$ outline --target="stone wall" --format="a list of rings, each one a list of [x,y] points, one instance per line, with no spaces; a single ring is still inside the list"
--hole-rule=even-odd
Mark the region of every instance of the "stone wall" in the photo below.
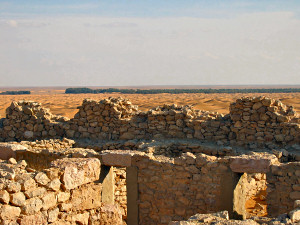
[[[52,115],[49,111],[41,107],[40,103],[28,102],[13,102],[7,110],[6,118],[0,120],[0,140],[4,141],[19,140],[32,140],[50,138],[60,138],[65,137],[73,139],[110,140],[122,140],[164,138],[199,139],[205,141],[213,141],[219,144],[244,145],[249,144],[253,148],[266,145],[270,147],[275,145],[299,144],[300,140],[299,115],[294,111],[292,107],[283,105],[280,101],[262,97],[254,98],[242,98],[231,104],[230,109],[230,114],[226,115],[198,110],[194,110],[191,106],[166,105],[152,109],[146,112],[138,111],[137,106],[132,105],[130,101],[120,98],[111,98],[102,100],[98,102],[91,100],[84,100],[77,114],[70,120],[66,118]]]
[[[24,160],[18,162],[12,158],[7,161],[0,162],[0,218],[1,224],[51,224],[55,225],[62,224],[81,224],[85,225],[90,224],[122,224],[121,212],[117,206],[104,204],[101,199],[102,184],[98,182],[100,171],[100,162],[97,158],[83,159],[61,159],[53,161],[50,168],[40,171],[29,168]]]
[[[189,152],[182,153],[180,157],[169,157],[138,151],[112,150],[97,152],[91,149],[72,148],[51,150],[43,149],[36,149],[33,144],[26,143],[32,149],[11,146],[11,150],[15,152],[16,160],[27,159],[29,166],[43,172],[52,182],[48,167],[55,169],[60,168],[63,172],[55,176],[61,183],[59,192],[70,192],[70,196],[76,190],[89,186],[96,186],[100,189],[102,200],[103,198],[104,183],[90,181],[75,188],[77,180],[86,180],[76,178],[74,182],[66,182],[68,176],[62,175],[74,170],[61,169],[74,160],[95,160],[99,158],[103,167],[120,167],[116,172],[115,181],[108,189],[115,190],[113,199],[125,210],[124,178],[126,175],[126,185],[133,185],[126,188],[127,196],[134,196],[126,199],[128,206],[138,207],[134,214],[127,208],[128,212],[127,219],[134,217],[139,220],[139,224],[167,224],[171,221],[185,220],[194,214],[215,212],[227,209],[232,217],[234,203],[233,199],[234,189],[237,187],[241,172],[249,174],[245,179],[247,187],[243,189],[245,200],[261,190],[265,183],[265,175],[268,183],[267,188],[268,193],[266,197],[269,216],[275,216],[288,212],[293,209],[294,200],[300,198],[299,178],[300,164],[296,162],[288,163],[280,163],[275,155],[267,153],[248,153],[244,155],[226,156],[219,157],[211,156],[201,153],[194,154]],[[102,207],[89,211],[89,218],[100,218],[104,211],[109,213],[109,206]],[[7,180],[14,175],[6,164],[3,168],[7,171],[0,175]],[[25,170],[34,180],[39,172],[32,169]],[[124,167],[131,172],[124,174]],[[3,149],[0,152],[12,153]],[[101,215],[91,214],[100,211]],[[43,187],[48,191],[47,186],[36,185]],[[134,168],[137,174],[131,173]],[[75,207],[74,213],[79,213]],[[123,212],[119,211],[118,218]],[[83,192],[90,193],[89,189]],[[94,177],[90,173],[88,177]],[[12,179],[16,181],[16,176]],[[136,195],[132,192],[136,190]],[[59,211],[63,215],[64,211]]]
[[[291,142],[299,143],[300,141],[299,134],[300,136],[299,127],[300,119],[298,114],[294,110],[292,106],[287,106],[283,104],[278,100],[261,97],[257,97],[255,98],[243,98],[238,100],[230,105],[230,114],[232,121],[232,126],[231,130],[235,133],[237,142],[241,145],[247,142],[255,142],[259,143],[272,142],[280,143],[285,145]]]
[[[292,210],[294,206],[294,200],[300,200],[300,162],[292,162],[290,163],[284,163],[277,165],[272,165],[271,170],[267,175],[267,179],[268,187],[267,185],[268,214],[271,216],[275,216]]]
[[[232,211],[232,203],[234,180],[233,174],[228,165],[228,160],[202,154],[194,155],[191,153],[184,153],[181,157],[175,158],[159,157],[153,158],[147,155],[141,156],[134,156],[132,165],[138,167],[139,215],[139,224],[166,224],[173,220],[180,220],[185,219],[196,213],[202,213],[213,212],[225,209]]]
[[[113,168],[114,174],[114,181],[115,187],[114,196],[114,200],[115,204],[119,205],[122,215],[123,221],[126,221],[127,219],[127,197],[126,178],[126,168],[116,167]]]

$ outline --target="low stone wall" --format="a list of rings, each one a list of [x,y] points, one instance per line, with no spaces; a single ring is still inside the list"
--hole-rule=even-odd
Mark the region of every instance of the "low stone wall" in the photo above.
[[[8,162],[2,161],[0,164],[0,174],[1,178],[0,187],[0,216],[1,224],[73,224],[122,224],[121,213],[117,206],[104,204],[101,199],[102,184],[98,183],[100,171],[100,162],[97,158],[83,159],[60,159],[52,162],[51,167],[42,171],[36,171],[27,167],[27,163],[23,160],[18,162],[12,158]]]
[[[292,107],[284,105],[279,101],[263,97],[257,97],[255,98],[242,98],[231,104],[230,109],[230,114],[226,115],[211,112],[196,110],[189,106],[166,105],[152,109],[146,112],[138,111],[137,106],[132,105],[130,101],[120,98],[111,98],[102,100],[98,102],[91,100],[84,100],[77,114],[71,119],[55,116],[45,109],[39,103],[29,102],[13,102],[7,110],[6,118],[0,120],[0,141],[26,140],[30,140],[50,138],[60,138],[65,137],[75,139],[108,140],[121,140],[163,138],[197,139],[205,141],[213,141],[219,144],[243,145],[250,144],[250,147],[254,148],[258,146],[267,146],[271,148],[275,145],[298,144],[300,143],[299,115],[294,111]]]

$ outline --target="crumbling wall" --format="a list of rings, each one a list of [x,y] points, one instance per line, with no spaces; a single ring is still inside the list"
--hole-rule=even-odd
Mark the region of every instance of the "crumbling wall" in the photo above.
[[[268,213],[270,216],[274,216],[291,211],[294,207],[294,201],[300,199],[300,162],[291,162],[289,163],[284,163],[277,165],[272,165],[271,170],[267,175],[267,191]]]
[[[85,224],[122,224],[121,213],[117,206],[104,204],[101,200],[102,184],[98,182],[100,171],[100,162],[97,158],[83,159],[60,159],[52,162],[52,166],[48,169],[41,171],[36,171],[28,167],[24,160],[18,162],[12,158],[7,162],[3,161],[0,164],[0,219],[2,224]]]
[[[63,117],[54,115],[50,113],[49,109],[43,108],[41,104],[36,102],[28,101],[19,101],[17,102],[13,101],[10,106],[6,110],[6,118],[2,122],[2,134],[1,138],[7,141],[16,140],[29,140],[45,138],[60,138],[65,136],[64,131],[64,126],[67,119]]]
[[[235,133],[237,144],[244,145],[245,143],[254,142],[258,143],[275,142],[285,145],[292,142],[300,144],[300,120],[299,116],[295,111],[292,106],[286,106],[279,101],[261,96],[262,97],[250,98],[244,98],[236,100],[236,102],[230,105],[230,114],[232,121],[232,125],[231,130]]]
[[[234,144],[241,145],[252,144],[253,147],[270,143],[282,145],[295,143],[300,144],[300,134],[299,115],[294,111],[292,107],[283,105],[280,101],[262,97],[256,97],[254,98],[242,98],[231,104],[230,109],[230,114],[224,116],[217,113],[195,110],[190,106],[166,105],[152,109],[146,112],[142,112],[128,100],[121,98],[110,98],[102,100],[98,102],[93,100],[84,100],[77,113],[70,121],[66,118],[52,115],[49,111],[45,109],[38,103],[21,101],[22,102],[13,102],[7,110],[6,118],[0,122],[0,138],[5,141],[16,140],[30,140],[50,138],[60,138],[65,137],[75,139],[108,140],[121,140],[163,138],[199,139],[205,141],[214,141],[220,144]]]

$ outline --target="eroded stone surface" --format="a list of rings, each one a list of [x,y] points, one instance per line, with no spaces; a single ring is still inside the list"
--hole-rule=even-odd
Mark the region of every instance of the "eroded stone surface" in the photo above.
[[[96,181],[99,179],[100,171],[100,160],[95,158],[89,158],[85,159],[79,158],[73,158],[71,159],[60,159],[53,161],[51,165],[54,167],[60,168],[63,172],[63,177],[62,181],[66,189],[73,189],[81,185],[91,182]]]
[[[278,160],[275,155],[267,154],[253,154],[251,155],[244,155],[232,157],[231,160],[230,167],[233,172],[244,173],[266,173],[270,170],[270,166],[273,164],[279,163]]]

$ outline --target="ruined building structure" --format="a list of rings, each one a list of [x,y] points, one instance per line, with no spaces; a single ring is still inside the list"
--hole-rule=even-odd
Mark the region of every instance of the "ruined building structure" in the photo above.
[[[52,114],[38,103],[26,101],[14,102],[7,108],[5,118],[0,119],[0,218],[1,224],[51,224],[55,225],[66,224],[133,224],[173,224],[293,224],[300,220],[300,176],[300,117],[291,106],[285,106],[280,101],[262,97],[236,99],[230,106],[230,113],[226,115],[194,109],[190,106],[166,105],[142,112],[128,100],[121,98],[110,98],[97,102],[93,100],[84,100],[76,115],[70,119]],[[249,210],[249,201],[256,198],[260,199],[258,203]]]

